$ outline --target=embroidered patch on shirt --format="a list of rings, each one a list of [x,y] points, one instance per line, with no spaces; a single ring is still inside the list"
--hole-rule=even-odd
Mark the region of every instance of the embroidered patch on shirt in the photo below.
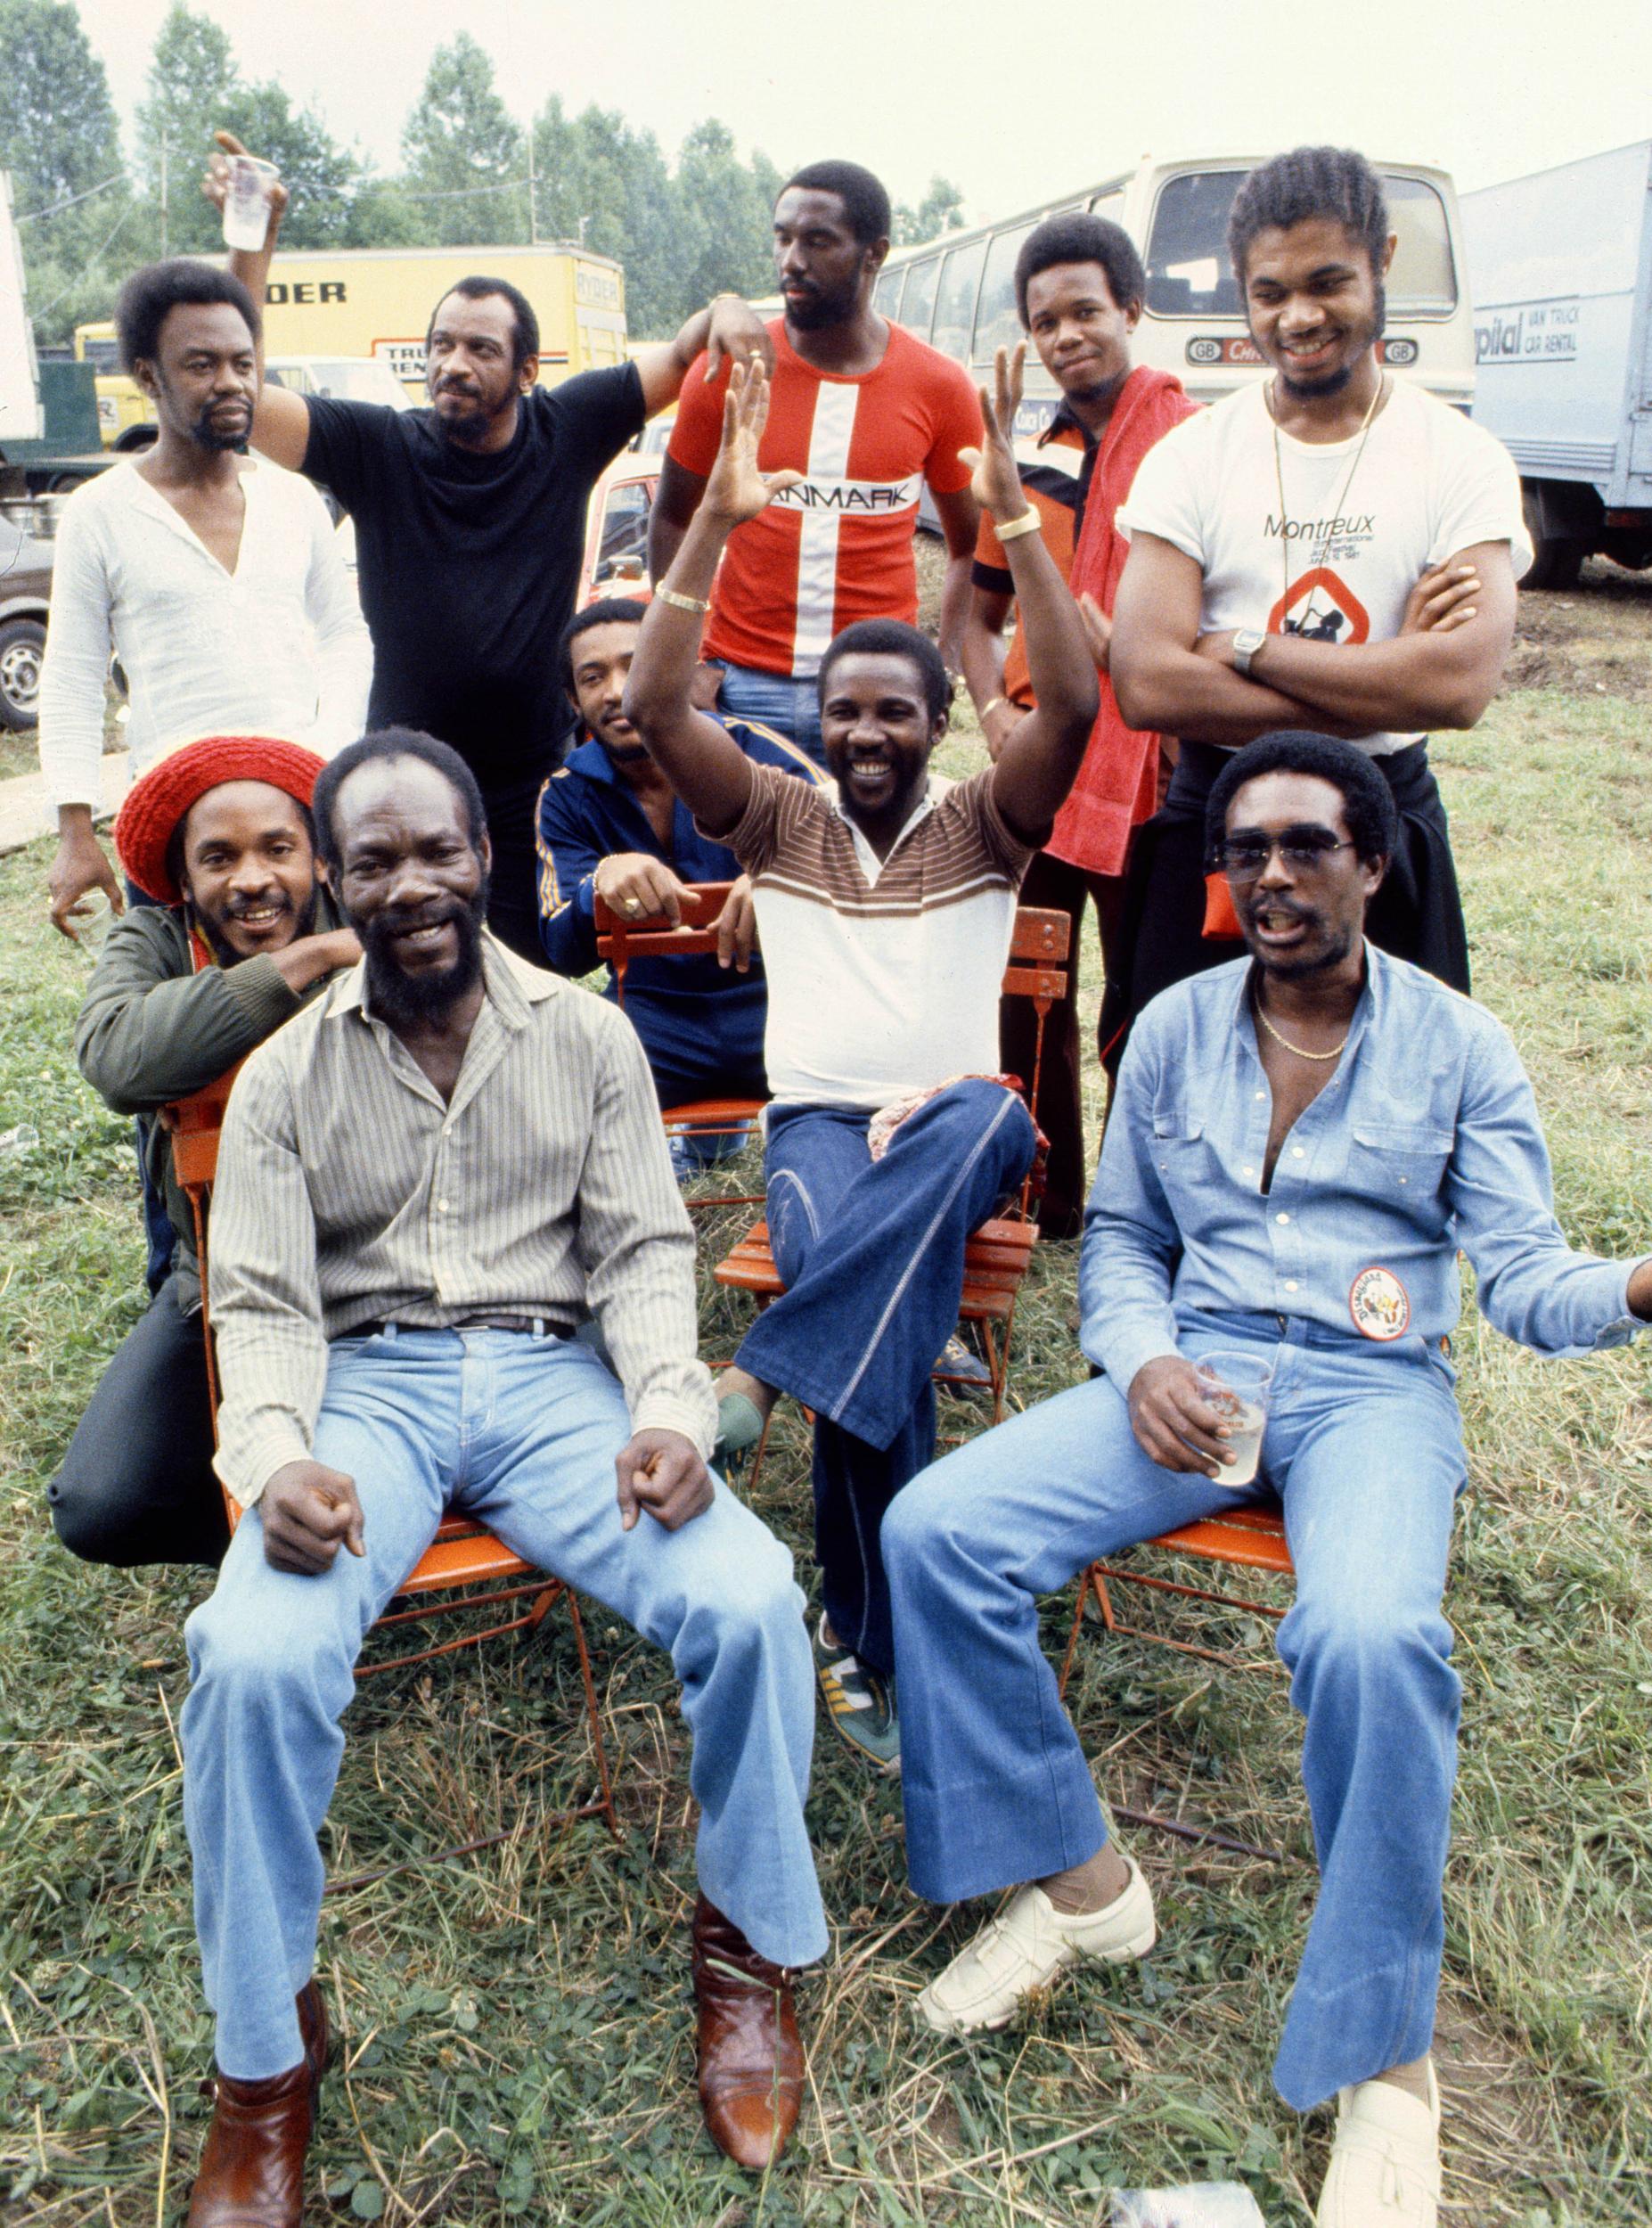
[[[1386,1343],[1402,1337],[1409,1327],[1411,1314],[1410,1298],[1399,1278],[1386,1268],[1373,1266],[1363,1270],[1354,1280],[1349,1297],[1350,1314],[1356,1329],[1367,1339]]]

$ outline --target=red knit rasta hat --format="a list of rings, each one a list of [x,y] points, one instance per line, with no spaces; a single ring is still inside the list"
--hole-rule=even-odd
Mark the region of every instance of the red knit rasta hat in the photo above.
[[[315,752],[284,740],[250,735],[220,735],[203,738],[170,753],[140,777],[125,799],[115,823],[114,840],[119,857],[133,882],[148,896],[167,905],[180,905],[184,897],[167,865],[167,852],[175,831],[192,807],[210,790],[234,781],[267,782],[308,809],[323,760]]]

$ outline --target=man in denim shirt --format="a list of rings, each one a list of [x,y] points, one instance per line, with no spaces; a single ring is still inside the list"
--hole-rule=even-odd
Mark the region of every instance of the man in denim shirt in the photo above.
[[[902,1699],[907,1846],[913,1888],[937,1903],[1026,1885],[919,2000],[929,2024],[949,2033],[1005,2024],[1018,2000],[1077,1956],[1117,1961],[1145,1953],[1156,1934],[1147,1883],[1110,1843],[1086,1763],[1038,1645],[1036,1601],[1094,1560],[1235,1503],[1217,1475],[1230,1429],[1194,1375],[1199,1356],[1238,1348],[1275,1367],[1261,1474],[1282,1501],[1298,1590],[1278,1641],[1306,1728],[1303,1763],[1322,1880],[1274,2072],[1280,2095],[1300,2111],[1341,2093],[1337,2143],[1317,2215],[1320,2228],[1433,2228],[1438,2208],[1438,2094],[1430,2061],[1460,1691],[1441,1601],[1463,1448],[1447,1342],[1460,1314],[1458,1248],[1476,1268],[1479,1307],[1495,1327],[1542,1354],[1570,1356],[1623,1342],[1652,1314],[1652,1260],[1631,1267],[1570,1249],[1552,1214],[1550,1166],[1530,1085],[1503,1028],[1472,1002],[1364,941],[1363,918],[1394,840],[1394,807],[1379,774],[1347,743],[1284,733],[1239,751],[1212,790],[1206,832],[1231,887],[1250,956],[1176,985],[1149,1005],[1129,1044],[1089,1212],[1080,1272],[1084,1349],[1105,1373],[975,1441],[907,1487],[883,1522]]]

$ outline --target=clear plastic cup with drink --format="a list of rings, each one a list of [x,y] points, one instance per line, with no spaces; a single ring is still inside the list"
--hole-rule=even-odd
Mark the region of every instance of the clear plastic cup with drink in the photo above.
[[[1201,1356],[1195,1365],[1202,1393],[1209,1405],[1216,1408],[1231,1436],[1214,1482],[1231,1488],[1247,1486],[1256,1479],[1261,1446],[1268,1414],[1274,1369],[1272,1361],[1245,1350],[1218,1350]]]
[[[279,175],[275,165],[245,154],[226,155],[227,175],[223,213],[223,238],[227,248],[252,252],[263,248],[266,237],[274,188]]]

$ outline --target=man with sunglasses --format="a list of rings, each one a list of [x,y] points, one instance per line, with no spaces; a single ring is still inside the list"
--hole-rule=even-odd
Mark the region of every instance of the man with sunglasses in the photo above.
[[[1553,1216],[1549,1163],[1531,1087],[1505,1030],[1479,1006],[1369,942],[1365,924],[1396,840],[1393,796],[1367,754],[1338,739],[1288,732],[1248,745],[1223,770],[1208,802],[1207,847],[1230,886],[1249,956],[1173,986],[1139,1020],[1122,1064],[1080,1259],[1082,1347],[1103,1373],[974,1441],[908,1486],[882,1524],[901,1693],[907,1853],[915,1890],[939,1903],[1025,1886],[918,1999],[928,2024],[947,2034],[998,2027],[1073,1960],[1125,1961],[1150,1949],[1157,1931],[1148,1884],[1110,1840],[1086,1761],[1038,1643],[1037,1601],[1094,1560],[1271,1491],[1281,1500],[1298,1590],[1277,1642],[1306,1726],[1303,1758],[1321,1882],[1273,2074],[1283,2100],[1300,2112],[1339,2098],[1336,2141],[1316,2218],[1320,2228],[1435,2228],[1439,2200],[1438,2093],[1429,2055],[1443,1936],[1443,1888],[1460,1690],[1441,1607],[1454,1502],[1466,1471],[1449,1342],[1460,1312],[1458,1249],[1468,1255],[1487,1321],[1539,1353],[1569,1356],[1622,1343],[1652,1315],[1652,1259],[1630,1266],[1570,1249]],[[1273,1369],[1258,1479],[1236,1489],[1219,1476],[1232,1430],[1195,1370],[1200,1358],[1234,1353]]]

